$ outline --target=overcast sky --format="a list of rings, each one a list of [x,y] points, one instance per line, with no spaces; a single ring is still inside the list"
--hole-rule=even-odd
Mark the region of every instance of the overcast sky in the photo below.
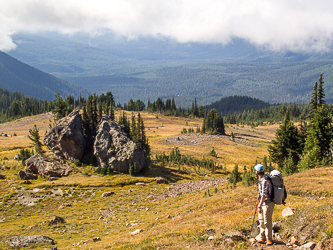
[[[110,32],[133,39],[139,39],[143,36],[151,36],[159,38],[167,38],[176,42],[185,43],[190,42],[227,44],[235,37],[244,39],[259,46],[263,46],[272,50],[281,50],[326,52],[333,45],[333,1],[329,0],[0,0],[0,50],[7,51],[16,47],[11,38],[13,34],[21,32],[31,32],[54,31],[67,34],[78,32],[87,32],[93,36],[106,32]]]

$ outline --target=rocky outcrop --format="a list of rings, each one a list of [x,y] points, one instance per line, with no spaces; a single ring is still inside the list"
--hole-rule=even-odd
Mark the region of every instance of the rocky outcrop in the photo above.
[[[38,174],[45,178],[59,177],[66,176],[72,171],[76,170],[75,168],[58,159],[49,157],[41,154],[36,154],[25,161],[26,166],[25,170],[29,173]]]
[[[25,171],[21,170],[20,170],[18,174],[20,178],[20,179],[25,180],[36,180],[37,178],[37,176],[30,173],[26,173]]]
[[[108,116],[103,116],[99,125],[96,135],[94,143],[94,154],[96,157],[99,166],[104,166],[104,164],[109,164],[113,170],[123,172],[128,172],[130,164],[135,164],[139,172],[144,166],[145,160],[144,151],[127,136],[122,130],[121,126],[112,120],[111,125]]]
[[[55,244],[54,240],[48,237],[40,235],[37,235],[33,236],[15,236],[11,238],[10,238],[9,242],[10,246],[15,247],[28,247],[30,243],[46,243]]]
[[[44,144],[48,146],[56,155],[63,157],[68,160],[72,162],[76,159],[81,159],[86,145],[82,130],[82,118],[78,111],[73,111],[67,116],[59,120],[55,126],[46,134],[44,140]]]

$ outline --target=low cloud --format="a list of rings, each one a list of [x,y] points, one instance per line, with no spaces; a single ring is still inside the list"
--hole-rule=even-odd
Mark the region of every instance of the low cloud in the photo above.
[[[139,0],[51,0],[13,0],[9,1],[1,0],[0,15],[0,50],[5,51],[16,49],[11,37],[14,33],[25,32],[37,33],[44,31],[55,31],[66,34],[78,32],[86,32],[92,35],[96,35],[106,31],[131,38],[135,37],[148,36],[167,38],[176,42],[185,43],[191,42],[228,44],[235,38],[242,38],[254,44],[274,51],[289,50],[297,52],[325,52],[330,51],[333,41],[333,2],[325,0],[272,0],[268,1],[256,0],[236,0],[230,1],[210,0]]]

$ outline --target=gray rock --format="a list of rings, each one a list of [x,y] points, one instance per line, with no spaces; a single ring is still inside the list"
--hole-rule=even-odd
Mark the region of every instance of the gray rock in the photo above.
[[[159,177],[156,179],[156,183],[159,184],[168,184],[168,182],[165,178],[161,177]]]
[[[294,215],[294,214],[296,210],[295,208],[290,207],[286,207],[282,212],[282,216],[285,217],[291,216]]]
[[[297,250],[313,250],[315,248],[316,244],[314,242],[311,242],[307,243],[297,248]]]
[[[281,228],[281,223],[279,222],[273,222],[273,224],[272,228],[274,232],[278,232]]]
[[[52,225],[60,223],[65,223],[65,219],[61,217],[55,216],[49,223],[49,225]]]
[[[9,239],[10,246],[15,247],[28,247],[30,243],[46,243],[55,244],[54,240],[48,237],[40,235],[37,235],[33,236],[15,236]]]
[[[103,116],[99,125],[96,135],[94,143],[94,154],[96,157],[97,161],[100,166],[104,166],[105,164],[109,164],[113,170],[121,172],[128,172],[129,168],[129,165],[134,163],[139,172],[144,166],[145,162],[144,154],[143,150],[128,137],[126,133],[122,132],[122,128],[117,122],[112,121],[110,126],[110,121],[107,116]]]
[[[102,195],[102,197],[106,197],[116,194],[114,192],[110,191],[108,192],[104,192]]]
[[[19,154],[15,154],[14,159],[15,160],[19,160]]]
[[[52,179],[52,177],[59,177],[66,176],[71,172],[76,170],[74,167],[70,166],[64,162],[60,161],[59,159],[53,158],[40,154],[36,154],[25,161],[26,165],[26,169],[25,167],[26,172],[40,175],[44,178]]]
[[[37,178],[37,176],[30,173],[26,173],[25,171],[21,170],[20,170],[18,174],[20,178],[20,179],[25,180],[36,180]]]
[[[48,146],[56,155],[61,156],[68,160],[72,162],[76,159],[81,159],[86,145],[82,130],[82,118],[78,110],[72,112],[67,116],[59,120],[55,126],[46,134],[44,140],[44,144]]]

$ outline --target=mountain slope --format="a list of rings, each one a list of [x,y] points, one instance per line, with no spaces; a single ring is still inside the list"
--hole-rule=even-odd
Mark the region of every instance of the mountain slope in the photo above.
[[[82,95],[86,95],[88,91],[82,87],[75,85],[55,77],[49,74],[45,73],[26,64],[21,62],[5,53],[0,52],[0,86],[1,88],[9,90],[10,92],[15,91],[19,91],[28,96],[32,96],[38,98],[50,100],[54,99],[56,93],[59,92],[61,96],[73,95],[77,95],[82,92]]]

